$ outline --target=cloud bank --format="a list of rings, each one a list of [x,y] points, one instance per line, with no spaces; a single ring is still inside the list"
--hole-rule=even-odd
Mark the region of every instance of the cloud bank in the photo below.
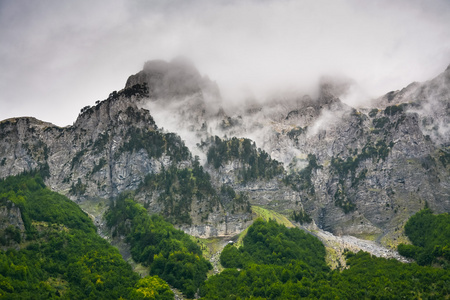
[[[354,0],[274,1],[209,1],[203,0],[183,1],[179,0],[165,1],[42,1],[20,0],[16,1],[0,1],[0,112],[0,119],[28,115],[63,126],[74,123],[80,108],[107,97],[110,92],[123,87],[128,76],[139,71],[145,61],[152,59],[170,60],[177,55],[188,56],[201,72],[217,82],[226,101],[239,101],[244,97],[263,98],[279,90],[288,89],[310,93],[322,75],[343,76],[353,79],[358,85],[346,101],[356,106],[368,98],[401,88],[411,82],[428,80],[443,71],[450,62],[450,2],[445,0],[419,1],[379,1],[363,2]]]

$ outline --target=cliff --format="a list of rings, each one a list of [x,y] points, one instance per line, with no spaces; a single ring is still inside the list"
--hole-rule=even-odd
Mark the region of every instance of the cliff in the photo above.
[[[403,222],[427,204],[436,212],[450,212],[450,125],[450,69],[426,83],[414,83],[399,91],[391,92],[373,102],[370,108],[353,108],[341,102],[340,97],[348,87],[348,83],[324,80],[316,97],[296,95],[263,103],[244,104],[237,110],[230,109],[221,98],[216,84],[200,74],[189,62],[179,59],[172,62],[152,61],[145,63],[143,70],[129,78],[124,89],[112,93],[108,99],[83,109],[73,126],[62,128],[31,118],[10,119],[0,122],[0,178],[40,168],[48,186],[80,203],[89,200],[113,198],[124,192],[130,192],[152,213],[161,213],[187,232],[202,237],[236,234],[251,224],[250,204],[266,206],[290,217],[296,212],[306,213],[318,227],[338,235],[352,235],[391,244],[400,235]],[[210,159],[213,150],[222,160]],[[226,192],[230,186],[234,196]],[[161,130],[158,125],[171,131]]]

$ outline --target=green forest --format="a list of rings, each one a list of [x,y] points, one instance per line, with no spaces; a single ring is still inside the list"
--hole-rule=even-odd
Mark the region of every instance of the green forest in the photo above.
[[[272,221],[266,222],[258,219],[250,228],[242,246],[238,248],[231,245],[226,246],[220,257],[222,263],[227,268],[222,272],[209,278],[201,288],[200,293],[203,299],[297,299],[301,298],[312,299],[444,299],[449,297],[450,289],[450,273],[447,269],[420,266],[415,263],[405,264],[393,259],[378,258],[364,252],[353,253],[347,252],[347,264],[350,268],[343,270],[330,270],[325,263],[325,248],[319,240],[297,228],[289,229]]]
[[[175,299],[170,286],[177,288],[190,300],[197,294],[203,299],[447,299],[450,295],[450,270],[448,266],[450,238],[450,219],[448,214],[434,215],[428,207],[412,216],[405,226],[405,232],[412,244],[399,246],[400,253],[417,261],[404,264],[394,259],[377,258],[361,251],[357,253],[346,252],[347,267],[341,270],[330,270],[325,261],[326,251],[324,245],[315,236],[298,228],[288,228],[272,220],[266,221],[258,219],[249,227],[240,247],[229,244],[223,250],[220,256],[220,262],[225,269],[219,274],[207,276],[213,265],[202,256],[202,251],[194,240],[158,215],[150,216],[145,208],[132,199],[132,194],[124,194],[111,201],[111,205],[105,216],[113,237],[125,237],[134,260],[149,268],[150,275],[141,279],[123,259],[118,251],[96,233],[96,229],[89,217],[73,202],[63,196],[48,189],[39,174],[35,173],[0,179],[0,207],[10,219],[10,223],[0,222],[0,285],[0,299]],[[238,197],[232,189],[223,186],[219,194]],[[21,224],[14,214],[20,210]]]
[[[412,245],[400,244],[398,248],[400,254],[406,257],[413,258],[419,265],[427,265],[436,264],[441,266],[446,269],[450,269],[450,217],[448,213],[437,215],[433,215],[432,211],[428,208],[425,209],[412,216],[405,225],[405,232],[412,243]]]
[[[139,295],[151,292],[155,299],[172,299],[173,295],[167,284],[157,277],[141,279],[122,258],[118,251],[96,233],[95,226],[87,215],[74,203],[65,197],[46,188],[41,177],[34,174],[29,174],[0,180],[0,205],[8,211],[19,206],[25,229],[23,233],[18,226],[9,225],[2,233],[2,246],[14,246],[0,252],[0,299],[132,299],[139,299]]]
[[[210,263],[202,256],[202,252],[199,246],[188,235],[181,231],[174,228],[172,224],[164,220],[161,216],[155,215],[150,216],[144,207],[125,195],[121,195],[114,203],[106,214],[107,225],[111,228],[115,228],[112,232],[113,236],[120,235],[125,236],[127,241],[131,247],[131,253],[134,260],[141,263],[146,266],[150,267],[150,275],[157,275],[168,282],[172,286],[181,290],[188,298],[192,298],[197,290],[207,277],[207,273],[212,267]]]

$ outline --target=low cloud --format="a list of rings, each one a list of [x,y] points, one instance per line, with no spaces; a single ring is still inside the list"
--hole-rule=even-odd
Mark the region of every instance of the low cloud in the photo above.
[[[178,55],[184,55],[190,58],[201,72],[217,82],[225,102],[239,104],[244,98],[269,99],[280,90],[292,90],[304,95],[313,93],[319,79],[322,75],[343,76],[354,79],[355,87],[343,100],[353,105],[364,104],[367,99],[401,88],[413,81],[423,81],[438,75],[450,62],[450,3],[445,0],[419,1],[378,1],[369,3],[352,0],[316,1],[208,1],[204,0],[184,1],[80,1],[74,2],[50,1],[26,1],[4,1],[0,3],[0,65],[2,69],[0,76],[0,119],[24,115],[31,115],[61,125],[72,124],[81,107],[107,97],[111,91],[122,89],[128,76],[139,71],[146,60],[153,59],[169,60]]]

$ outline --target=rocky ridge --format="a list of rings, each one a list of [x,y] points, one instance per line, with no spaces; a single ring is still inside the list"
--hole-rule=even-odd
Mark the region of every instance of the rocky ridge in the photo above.
[[[0,122],[0,178],[40,168],[47,175],[45,184],[79,202],[94,198],[112,198],[125,191],[135,191],[135,198],[146,206],[149,212],[163,212],[166,204],[158,200],[164,191],[140,189],[148,174],[159,174],[173,166],[180,170],[193,168],[193,153],[200,156],[200,161],[210,178],[216,192],[225,184],[246,195],[252,204],[266,206],[290,216],[295,211],[305,211],[320,229],[339,235],[352,235],[391,245],[401,235],[404,222],[427,203],[436,212],[448,212],[450,208],[450,184],[448,180],[450,164],[449,135],[450,69],[427,83],[415,83],[400,91],[391,92],[376,100],[370,108],[351,108],[338,99],[346,90],[347,82],[322,81],[318,97],[292,96],[263,104],[253,103],[234,111],[225,110],[216,84],[204,77],[188,62],[181,59],[173,62],[153,61],[146,63],[143,70],[129,78],[124,89],[91,107],[83,108],[74,126],[62,128],[30,118],[11,119]],[[257,143],[257,157],[266,153],[284,165],[284,173],[269,177],[259,177],[243,181],[240,175],[250,164],[239,159],[231,159],[216,168],[206,159],[210,146],[196,147],[215,134],[226,141],[232,137],[249,138]],[[178,224],[188,233],[203,237],[238,233],[251,223],[251,214],[243,208],[235,211],[219,201],[211,207],[214,196],[195,197],[193,202],[186,206],[192,223]],[[179,134],[181,138],[158,128],[156,124]],[[179,195],[174,198],[176,202],[183,198]]]
[[[138,99],[150,96],[153,86],[147,84],[138,84],[113,93],[106,100],[97,102],[95,106],[83,108],[74,124],[63,128],[28,117],[4,120],[0,124],[0,178],[39,169],[45,178],[45,183],[53,190],[61,193],[79,203],[89,200],[113,198],[126,191],[137,191],[147,176],[158,173],[171,167],[181,170],[192,168],[193,156],[178,135],[158,129],[149,111],[137,106]],[[244,211],[232,216],[219,201],[210,206],[208,198],[200,198],[186,205],[187,213],[192,217],[189,226],[189,232],[195,235],[224,235],[235,234],[241,231],[251,219],[251,215]],[[141,199],[151,214],[161,212],[161,203],[142,194],[135,194],[136,199]],[[173,85],[169,79],[169,83],[162,91],[169,95],[175,95],[180,91],[178,85]],[[212,210],[207,212],[200,209],[207,206]],[[169,77],[178,83],[178,77]]]
[[[205,158],[209,147],[200,147],[205,165],[216,184],[229,183],[237,190],[249,193],[252,204],[265,205],[288,215],[295,210],[305,210],[321,229],[340,235],[352,235],[364,238],[373,238],[387,245],[394,245],[400,236],[404,222],[427,203],[435,212],[448,212],[450,208],[449,161],[449,136],[450,70],[448,69],[434,79],[424,83],[414,83],[401,91],[391,92],[376,100],[372,106],[367,108],[351,108],[338,98],[349,88],[346,82],[322,81],[319,95],[314,99],[308,96],[291,96],[262,104],[252,103],[235,111],[225,111],[217,108],[217,113],[203,114],[208,106],[178,113],[178,109],[170,110],[178,124],[170,124],[173,131],[195,140],[200,144],[214,135],[224,138],[244,137],[253,139],[259,147],[275,159],[283,163],[287,174],[271,180],[264,179],[244,183],[237,178],[235,170],[242,168],[242,161],[236,160],[227,162],[218,169],[211,167]],[[140,105],[144,107],[155,107],[144,99]],[[190,128],[191,135],[185,133],[185,128]],[[310,164],[313,157],[315,166]],[[161,125],[166,126],[161,119]]]

